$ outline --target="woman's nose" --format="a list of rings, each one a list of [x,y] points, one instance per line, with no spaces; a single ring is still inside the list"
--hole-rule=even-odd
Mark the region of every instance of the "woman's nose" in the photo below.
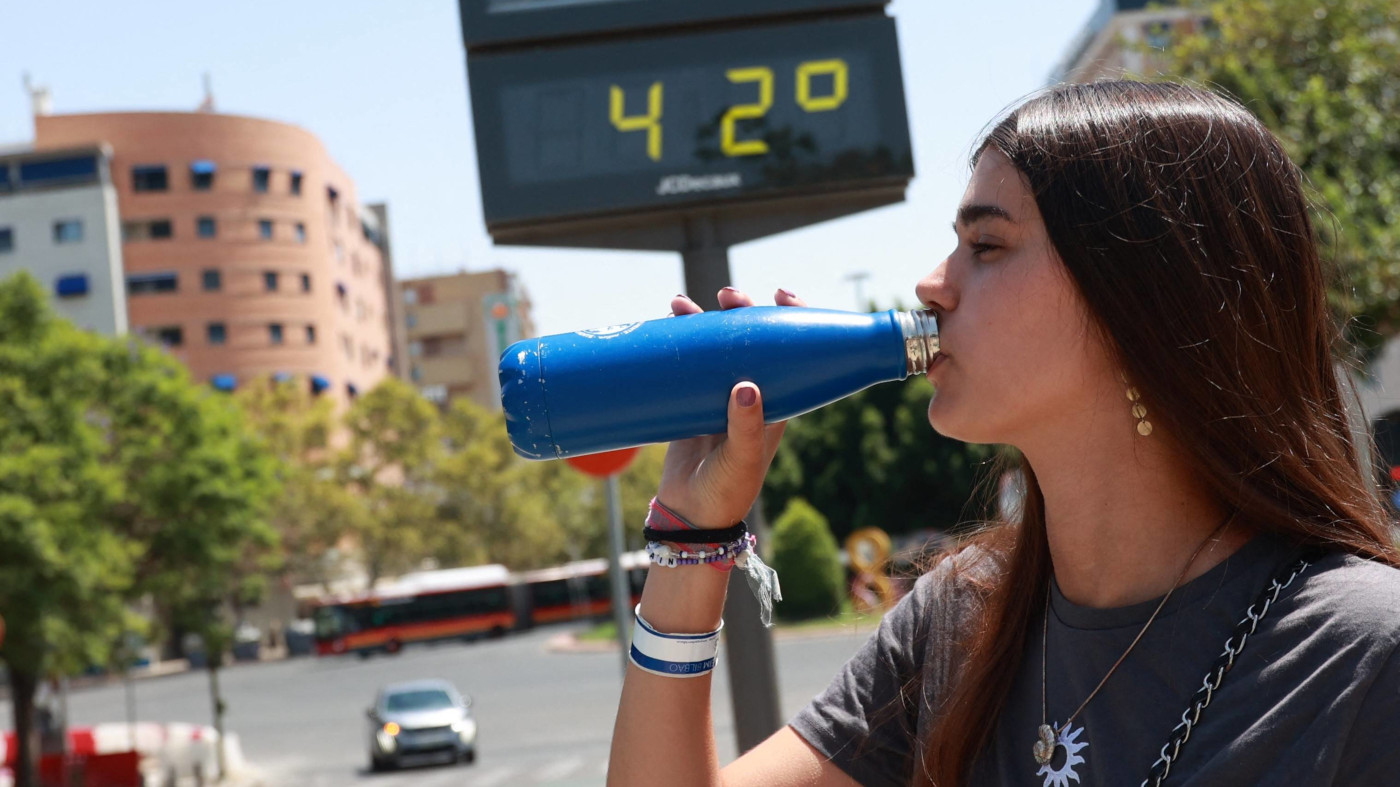
[[[923,306],[941,312],[951,311],[956,307],[957,299],[956,290],[951,284],[948,277],[948,262],[946,259],[916,285],[916,295]]]

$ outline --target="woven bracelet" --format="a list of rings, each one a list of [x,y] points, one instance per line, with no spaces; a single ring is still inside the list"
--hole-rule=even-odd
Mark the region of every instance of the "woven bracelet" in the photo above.
[[[677,531],[659,530],[648,526],[643,528],[643,536],[647,541],[666,542],[681,544],[699,544],[728,543],[739,539],[748,534],[749,530],[745,522],[741,521],[730,528],[707,530],[681,530]]]

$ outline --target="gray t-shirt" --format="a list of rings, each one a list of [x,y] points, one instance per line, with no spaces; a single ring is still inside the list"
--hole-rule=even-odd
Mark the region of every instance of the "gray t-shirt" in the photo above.
[[[1337,553],[1322,557],[1280,595],[1213,698],[1170,771],[1171,785],[1400,785],[1400,570]],[[1271,536],[1259,536],[1207,573],[1177,589],[1141,641],[1071,726],[1072,758],[1060,747],[1050,768],[1038,765],[1031,754],[1042,719],[1042,624],[1037,615],[1011,695],[988,744],[973,765],[970,784],[1039,786],[1140,785],[1237,623],[1273,577],[1301,553],[1296,547]],[[966,586],[976,567],[953,579],[948,559],[921,578],[826,689],[790,722],[796,732],[866,787],[909,784],[958,660],[952,637],[976,611]],[[1137,634],[1159,601],[1112,609],[1095,609],[1072,604],[1052,585],[1045,684],[1049,721],[1056,725],[1077,709]]]

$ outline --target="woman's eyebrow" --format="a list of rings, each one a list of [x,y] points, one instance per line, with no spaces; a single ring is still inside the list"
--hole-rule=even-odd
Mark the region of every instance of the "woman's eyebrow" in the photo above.
[[[957,218],[953,225],[955,232],[958,226],[967,226],[982,218],[999,218],[1014,224],[1016,222],[1006,210],[996,205],[982,204],[965,204],[958,209]]]

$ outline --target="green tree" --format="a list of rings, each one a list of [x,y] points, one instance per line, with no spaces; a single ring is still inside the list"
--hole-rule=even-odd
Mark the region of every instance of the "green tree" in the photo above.
[[[433,553],[445,566],[496,561],[517,569],[537,568],[580,559],[607,556],[609,548],[608,523],[602,483],[558,460],[541,462],[522,459],[512,451],[502,414],[490,412],[467,400],[456,400],[445,418],[446,452],[435,484],[441,491],[441,526]],[[649,502],[658,487],[665,447],[645,446],[619,479],[625,527],[631,549],[642,547],[641,530]]]
[[[326,560],[344,536],[364,530],[365,505],[336,477],[331,439],[338,424],[332,397],[313,395],[306,386],[263,378],[240,388],[235,397],[249,426],[259,434],[276,460],[276,474],[281,482],[281,492],[272,503],[268,518],[279,537],[283,575],[300,581],[329,582],[337,569]]]
[[[19,782],[34,784],[33,693],[38,680],[108,663],[115,645],[140,626],[127,609],[131,601],[150,595],[171,621],[196,608],[206,621],[212,602],[246,603],[258,589],[274,537],[261,520],[262,506],[275,488],[265,450],[244,431],[237,409],[228,399],[192,382],[183,367],[158,349],[82,332],[51,314],[34,279],[23,273],[0,284],[0,611],[11,628],[0,653],[11,672],[16,728],[20,738]]]
[[[794,497],[808,500],[830,520],[834,537],[840,540],[862,527],[878,527],[893,535],[924,529],[950,529],[969,519],[968,508],[984,462],[995,454],[993,447],[966,444],[937,434],[927,422],[927,409],[934,390],[925,378],[920,377],[909,381],[876,386],[791,421],[764,487],[764,503],[768,510],[783,510]]]
[[[267,576],[279,568],[278,536],[266,520],[268,505],[278,493],[274,459],[264,442],[244,424],[241,410],[231,398],[194,383],[183,366],[160,349],[113,341],[104,356],[104,409],[109,463],[123,472],[125,496],[110,512],[109,525],[140,546],[132,592],[153,598],[173,631],[196,634],[203,640],[214,710],[213,724],[222,739],[225,704],[219,692],[218,674],[231,643],[232,622],[241,619],[244,608],[259,603],[266,590]],[[219,746],[219,769],[223,772],[223,746]]]
[[[1333,304],[1349,319],[1350,338],[1371,353],[1400,329],[1400,133],[1396,125],[1400,104],[1400,5],[1393,0],[1191,0],[1190,5],[1209,15],[1209,23],[1179,37],[1167,50],[1164,71],[1170,76],[1225,89],[1248,107],[1275,133],[1306,176],[1314,193],[1316,228],[1326,254],[1336,260],[1343,279],[1332,290]]]
[[[839,559],[840,548],[832,535],[826,518],[802,498],[792,498],[773,526],[772,567],[779,575],[782,587],[783,600],[775,606],[775,613],[783,618],[794,620],[830,615],[838,611],[844,592],[844,572]]]
[[[34,711],[35,690],[43,678],[74,672],[90,663],[104,663],[112,645],[131,623],[124,602],[132,586],[138,545],[110,528],[92,526],[123,494],[121,473],[105,462],[101,417],[93,417],[103,384],[102,341],[54,318],[37,283],[25,273],[0,283],[0,611],[7,628],[0,655],[8,668],[18,746],[16,777],[19,785],[35,785],[39,744]]]
[[[371,587],[380,576],[406,570],[427,554],[427,543],[436,525],[434,503],[428,496],[435,492],[431,482],[442,453],[441,420],[438,410],[410,385],[396,378],[387,378],[355,401],[344,419],[350,442],[337,461],[339,478],[363,508],[363,512],[353,517]]]

